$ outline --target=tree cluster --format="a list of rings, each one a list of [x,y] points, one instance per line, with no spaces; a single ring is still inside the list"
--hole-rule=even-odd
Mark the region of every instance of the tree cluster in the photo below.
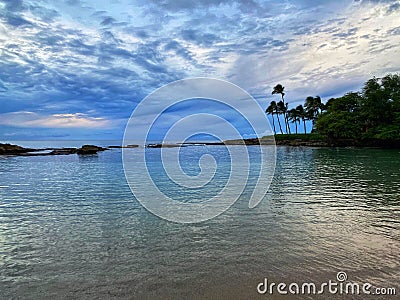
[[[324,105],[321,100],[319,96],[314,97],[310,96],[306,98],[304,105],[299,105],[295,108],[289,109],[287,103],[284,98],[285,94],[284,92],[284,88],[281,84],[277,84],[273,89],[272,94],[281,94],[281,101],[277,102],[272,100],[266,110],[266,113],[272,116],[273,127],[275,135],[277,133],[275,123],[275,117],[276,117],[280,132],[282,134],[287,133],[291,135],[290,122],[295,124],[295,133],[298,134],[298,124],[299,126],[302,120],[303,123],[303,127],[305,135],[307,133],[306,128],[306,120],[311,120],[314,126],[318,116],[324,111]],[[281,115],[283,115],[285,131],[283,131],[280,118]]]
[[[355,139],[359,140],[366,139],[400,140],[400,76],[397,74],[390,74],[380,78],[374,77],[366,82],[361,92],[350,92],[339,98],[332,98],[324,104],[319,96],[314,97],[310,96],[306,98],[304,105],[299,105],[295,108],[289,109],[288,104],[285,100],[284,87],[280,84],[276,85],[271,94],[281,94],[281,100],[277,103],[272,100],[265,113],[272,115],[273,124],[275,135],[277,132],[275,126],[275,116],[279,126],[280,133],[290,133],[290,122],[294,123],[297,132],[299,123],[303,122],[304,132],[306,134],[306,120],[311,120],[313,125],[313,131],[330,139]],[[285,131],[282,129],[280,118],[283,115]]]
[[[372,78],[365,83],[361,92],[354,92],[348,93],[341,97],[329,99],[324,107],[326,111],[319,116],[316,121],[315,127],[318,133],[325,135],[332,139],[369,139],[396,140],[400,140],[400,76],[397,74],[389,74],[382,78]]]

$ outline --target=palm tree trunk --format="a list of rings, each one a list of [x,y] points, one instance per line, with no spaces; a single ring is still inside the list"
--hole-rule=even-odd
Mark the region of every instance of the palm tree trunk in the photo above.
[[[280,120],[279,116],[279,112],[277,115],[278,123],[281,133],[282,135],[283,133]]]
[[[286,133],[290,133],[288,134],[292,133],[290,132],[290,128],[288,119],[287,112],[282,113],[284,114],[284,118],[286,127]],[[282,101],[285,107],[286,107],[286,106],[283,94],[281,94]]]
[[[297,121],[296,119],[295,122],[296,136],[298,134]]]
[[[273,122],[274,135],[276,135],[276,131],[274,119],[274,113],[272,113],[272,124]]]
[[[286,115],[287,127],[287,131],[290,135],[291,133],[290,124],[289,119],[286,111],[285,115]]]
[[[303,119],[304,133],[305,134],[307,134],[306,129],[306,125],[304,117]]]
[[[288,128],[288,124],[286,114],[284,111],[283,115],[284,119],[285,127],[286,134],[288,134],[289,133]]]

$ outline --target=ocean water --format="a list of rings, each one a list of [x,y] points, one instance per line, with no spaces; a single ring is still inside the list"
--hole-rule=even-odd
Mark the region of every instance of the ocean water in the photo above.
[[[335,279],[338,271],[346,272],[350,281],[368,282],[377,287],[395,287],[400,294],[400,150],[278,147],[276,170],[270,189],[261,203],[254,209],[248,208],[248,193],[244,194],[231,208],[216,218],[198,224],[178,224],[163,220],[144,209],[133,196],[125,179],[120,148],[89,156],[76,156],[0,157],[0,299],[265,299],[267,295],[258,295],[257,284],[265,279],[276,282],[322,282]],[[183,168],[187,172],[198,172],[199,147],[186,147]],[[216,163],[224,163],[226,153],[221,146],[213,146]],[[39,146],[81,146],[81,142],[43,145]],[[221,176],[214,188],[224,184],[226,179]],[[158,155],[159,149],[150,149],[150,155]],[[297,299],[316,297],[303,295]],[[175,193],[165,186],[165,192]]]

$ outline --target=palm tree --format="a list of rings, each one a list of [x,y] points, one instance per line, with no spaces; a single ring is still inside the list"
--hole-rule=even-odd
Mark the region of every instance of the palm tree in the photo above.
[[[304,106],[305,106],[306,112],[309,119],[312,120],[313,126],[315,125],[315,122],[318,117],[323,110],[324,109],[324,105],[322,102],[320,97],[318,96],[314,97],[310,96],[306,98]]]
[[[302,105],[298,105],[296,108],[296,109],[298,112],[299,118],[301,118],[303,122],[304,130],[304,134],[308,133],[306,131],[306,121],[305,123],[307,116],[306,111],[305,111],[303,106]]]
[[[317,96],[314,98],[317,111],[317,117],[322,113],[325,108],[325,105],[323,104],[321,99],[320,96]]]
[[[284,97],[285,93],[284,92],[284,88],[281,84],[277,84],[273,89],[272,94],[280,94],[281,96],[284,107],[286,107],[286,111],[282,114],[284,114],[284,118],[286,126],[286,132],[290,133],[290,128],[288,122],[287,113],[286,115],[287,107],[287,106],[285,102]]]
[[[288,114],[288,120],[289,120],[295,124],[296,134],[298,134],[298,128],[297,123],[301,124],[300,123],[300,118],[299,111],[293,108],[294,109],[290,109],[287,114]]]
[[[271,101],[269,106],[267,108],[265,112],[269,115],[272,115],[272,121],[273,125],[274,133],[276,136],[276,131],[274,119],[274,114],[276,110],[276,103],[275,101]]]

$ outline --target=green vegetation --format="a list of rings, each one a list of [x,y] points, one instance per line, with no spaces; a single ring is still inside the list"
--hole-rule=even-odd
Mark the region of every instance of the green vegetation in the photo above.
[[[367,81],[360,93],[349,93],[340,98],[330,99],[326,105],[326,111],[317,119],[316,126],[316,130],[331,139],[337,139],[344,138],[357,139],[400,140],[400,75],[388,75],[380,79],[375,77]]]
[[[389,74],[382,78],[372,78],[365,83],[361,92],[350,92],[341,97],[330,99],[324,104],[319,96],[314,97],[310,96],[306,98],[304,106],[300,105],[295,108],[288,109],[288,103],[284,101],[284,87],[278,83],[271,94],[281,94],[282,100],[278,103],[272,101],[265,113],[272,115],[276,140],[292,140],[299,139],[306,141],[325,139],[330,144],[341,144],[347,140],[349,145],[382,145],[386,143],[399,145],[400,139],[400,76],[396,74]],[[306,135],[306,120],[312,121],[313,127],[312,133]],[[286,132],[284,135],[279,118],[280,114],[284,116]],[[295,123],[296,135],[290,133],[289,122]],[[281,135],[276,135],[275,124],[275,116],[277,119]],[[304,134],[297,134],[301,122],[303,120]]]

